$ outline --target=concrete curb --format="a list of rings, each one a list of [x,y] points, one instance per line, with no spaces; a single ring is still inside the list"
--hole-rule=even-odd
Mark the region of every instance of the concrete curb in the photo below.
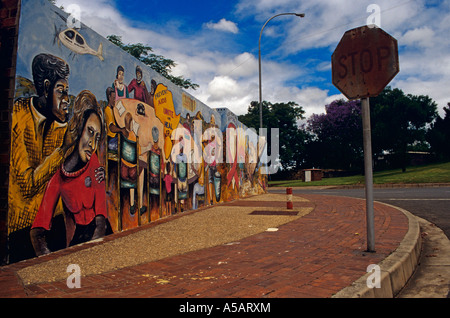
[[[413,183],[409,184],[405,183],[394,183],[390,184],[373,184],[373,188],[417,188],[438,187],[450,187],[450,183]],[[302,190],[315,189],[319,190],[338,189],[364,189],[366,185],[362,184],[355,184],[353,185],[333,185],[323,186],[313,185],[311,186],[307,185],[303,186],[292,186],[291,188],[294,190]],[[289,186],[269,186],[269,189],[275,190],[287,188]]]
[[[414,188],[435,187],[449,187],[450,183],[410,183],[412,184],[405,183],[394,183],[390,184],[388,183],[386,184],[373,184],[374,189],[375,188]],[[349,185],[335,186],[332,188],[337,189],[354,189],[365,188],[365,184],[360,184],[356,185]]]
[[[409,212],[401,208],[384,203],[377,202],[399,210],[408,218],[409,228],[407,233],[397,249],[385,259],[379,263],[381,275],[380,288],[371,288],[367,286],[367,280],[372,274],[372,272],[367,273],[356,281],[333,296],[333,298],[392,298],[396,296],[405,285],[416,269],[420,256],[422,244],[419,222],[416,217]]]

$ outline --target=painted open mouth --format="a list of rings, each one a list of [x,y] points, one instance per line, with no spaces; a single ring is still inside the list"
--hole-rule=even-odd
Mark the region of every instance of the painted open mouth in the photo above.
[[[88,150],[86,151],[85,152],[87,160],[91,160],[90,159],[92,155],[91,151]]]
[[[63,111],[67,113],[69,113],[69,104],[66,102],[61,102],[61,106]]]

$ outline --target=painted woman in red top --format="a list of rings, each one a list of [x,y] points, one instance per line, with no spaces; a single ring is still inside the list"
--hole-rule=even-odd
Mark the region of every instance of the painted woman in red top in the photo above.
[[[51,179],[48,184],[41,204],[32,226],[30,234],[32,243],[37,256],[49,253],[44,233],[50,229],[54,210],[60,197],[62,200],[65,212],[66,240],[67,246],[102,237],[105,236],[107,212],[106,208],[105,185],[103,178],[98,176],[105,172],[99,162],[96,152],[100,141],[104,134],[103,125],[103,112],[94,95],[86,90],[77,95],[74,105],[74,114],[69,123],[68,129],[75,140],[73,151],[64,161],[60,168]]]

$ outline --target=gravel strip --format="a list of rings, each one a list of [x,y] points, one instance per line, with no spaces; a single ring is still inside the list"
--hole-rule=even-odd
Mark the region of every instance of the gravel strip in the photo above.
[[[219,245],[238,241],[246,237],[263,232],[270,228],[276,228],[281,225],[299,218],[311,212],[313,207],[299,207],[289,211],[299,211],[298,215],[250,215],[254,210],[280,211],[280,208],[264,207],[264,201],[283,201],[286,197],[275,194],[265,194],[247,199],[262,201],[259,207],[217,206],[186,215],[168,222],[110,241],[106,242],[42,263],[21,269],[18,274],[25,285],[64,280],[70,275],[66,272],[68,264],[76,264],[80,266],[82,276],[103,273],[126,267],[154,261],[168,257]],[[308,200],[297,197],[293,197],[294,202],[298,201],[307,202]]]

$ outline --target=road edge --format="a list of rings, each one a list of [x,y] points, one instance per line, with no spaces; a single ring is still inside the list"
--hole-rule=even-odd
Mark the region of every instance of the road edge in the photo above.
[[[407,210],[388,204],[376,201],[376,202],[396,209],[402,212],[408,219],[408,231],[396,250],[378,264],[380,267],[380,288],[372,288],[368,287],[367,280],[374,273],[370,272],[364,275],[347,287],[332,296],[332,298],[394,298],[400,292],[414,272],[418,264],[422,246],[422,241],[420,233],[420,226],[417,218]]]

